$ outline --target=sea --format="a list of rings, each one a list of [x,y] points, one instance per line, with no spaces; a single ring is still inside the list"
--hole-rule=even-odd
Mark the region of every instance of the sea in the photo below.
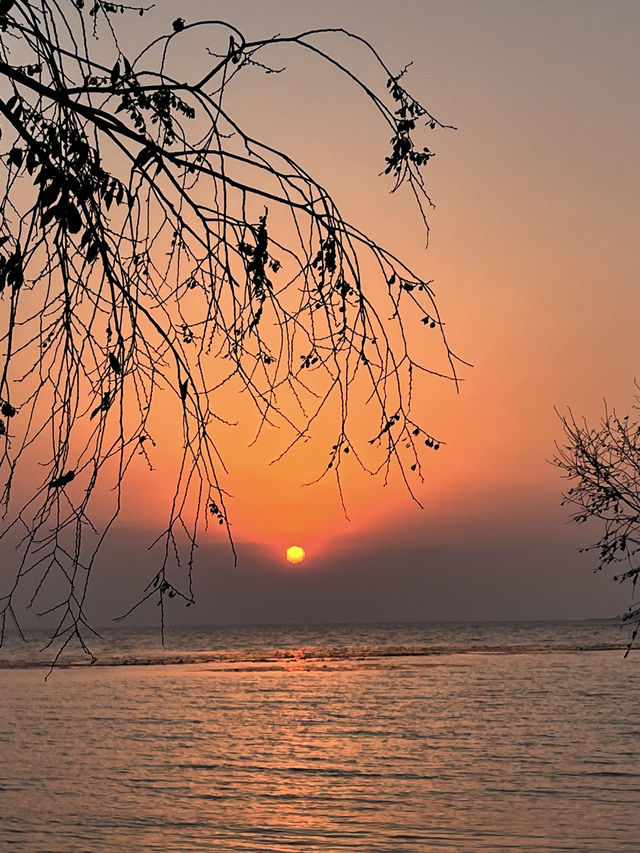
[[[162,647],[157,629],[106,630],[93,644],[94,664],[75,650],[64,655],[52,671],[44,634],[30,633],[26,643],[11,634],[0,652],[0,850],[44,853],[164,851],[218,851],[226,853],[342,853],[425,853],[431,851],[640,852],[640,651],[624,656],[629,632],[614,619],[576,622],[532,622],[246,626],[170,629]]]

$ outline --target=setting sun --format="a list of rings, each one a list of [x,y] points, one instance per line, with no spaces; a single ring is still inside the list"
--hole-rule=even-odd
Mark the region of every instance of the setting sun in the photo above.
[[[291,563],[297,564],[302,562],[305,558],[305,553],[304,549],[299,546],[294,545],[287,548],[286,553],[286,560]]]

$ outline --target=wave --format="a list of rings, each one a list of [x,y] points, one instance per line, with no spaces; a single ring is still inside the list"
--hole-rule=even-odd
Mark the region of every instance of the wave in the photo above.
[[[406,666],[445,665],[428,659],[448,656],[580,653],[627,650],[627,643],[595,642],[588,643],[451,644],[445,645],[414,645],[288,649],[248,650],[147,652],[105,655],[93,660],[86,657],[61,657],[55,666],[62,668],[95,666],[100,667],[194,665],[205,665],[220,671],[243,671],[328,668],[343,668],[350,664],[397,668],[403,659]],[[0,659],[0,669],[50,668],[51,659],[16,656]]]

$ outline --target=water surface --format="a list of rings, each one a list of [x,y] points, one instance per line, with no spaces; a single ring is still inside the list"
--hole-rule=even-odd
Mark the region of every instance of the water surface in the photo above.
[[[584,651],[626,639],[609,623],[514,624],[465,626],[356,626],[226,629],[176,632],[169,653],[206,662],[60,668],[45,682],[46,669],[21,667],[0,669],[0,847],[24,851],[257,851],[279,853],[298,851],[499,851],[637,851],[640,820],[640,728],[636,714],[640,697],[640,656],[624,659],[622,650]],[[146,632],[132,632],[112,651],[111,660],[169,660]]]

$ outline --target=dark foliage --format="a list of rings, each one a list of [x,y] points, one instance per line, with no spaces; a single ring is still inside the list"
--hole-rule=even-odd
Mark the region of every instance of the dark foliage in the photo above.
[[[563,503],[573,506],[572,519],[579,524],[593,522],[599,525],[600,535],[596,542],[580,550],[597,553],[597,570],[612,570],[614,580],[619,583],[630,582],[634,592],[640,575],[640,418],[627,415],[621,418],[605,407],[604,417],[597,427],[590,427],[585,420],[577,421],[571,412],[561,418],[564,431],[564,440],[553,461],[562,471],[571,484],[565,493]],[[640,603],[633,602],[624,617],[632,626],[629,649],[636,639],[640,620]],[[634,408],[640,412],[640,404]]]

